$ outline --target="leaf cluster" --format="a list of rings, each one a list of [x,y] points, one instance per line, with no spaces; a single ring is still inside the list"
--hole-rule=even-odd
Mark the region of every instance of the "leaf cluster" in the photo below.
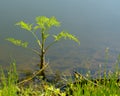
[[[45,16],[39,16],[35,18],[36,22],[36,25],[33,26],[33,24],[27,23],[23,21],[21,21],[15,24],[17,25],[21,27],[21,28],[26,30],[32,33],[32,34],[35,38],[37,43],[38,43],[39,47],[42,48],[42,43],[45,43],[46,39],[51,35],[48,33],[48,29],[49,29],[54,26],[56,27],[60,26],[60,23],[54,16],[49,18]],[[53,44],[57,42],[55,41],[60,41],[62,39],[66,39],[64,40],[68,39],[72,40],[76,42],[80,45],[80,42],[77,37],[67,32],[63,31],[62,31],[56,35],[52,35],[54,39],[54,41],[50,44],[49,44],[47,48],[51,46]],[[25,48],[29,45],[28,44],[27,42],[22,42],[21,40],[17,40],[13,38],[8,38],[5,40],[7,40],[14,44],[15,45],[20,46]],[[40,29],[41,34],[40,32],[41,36],[42,34],[42,38],[41,40],[39,39],[37,33],[36,35],[36,30]]]
[[[73,35],[67,32],[61,31],[63,32],[58,33],[60,34],[54,35],[53,36],[55,39],[55,41],[58,41],[63,38],[64,39],[69,39],[74,41],[78,43],[79,45],[80,43],[80,41]]]
[[[26,48],[28,46],[28,42],[22,42],[21,40],[17,40],[13,38],[8,38],[5,40],[9,41],[15,45],[20,46]]]
[[[36,24],[37,24],[34,28],[35,30],[40,28],[40,29],[44,30],[48,28],[50,28],[54,26],[56,27],[60,26],[60,22],[53,16],[53,17],[48,18],[44,16],[38,16],[40,17],[36,17]]]
[[[32,29],[32,24],[25,23],[24,21],[21,21],[15,24],[18,25],[22,28],[28,30],[26,31],[31,31]]]

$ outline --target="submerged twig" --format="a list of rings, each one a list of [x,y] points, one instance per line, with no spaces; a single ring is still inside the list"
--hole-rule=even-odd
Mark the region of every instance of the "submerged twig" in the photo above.
[[[18,85],[22,84],[31,80],[36,76],[42,72],[44,70],[46,70],[44,69],[48,66],[48,62],[42,69],[36,72],[30,77],[26,79],[25,79],[22,81],[18,83]]]

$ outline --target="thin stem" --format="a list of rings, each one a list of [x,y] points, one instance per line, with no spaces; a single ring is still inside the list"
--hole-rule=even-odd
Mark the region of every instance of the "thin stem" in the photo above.
[[[40,56],[40,54],[37,50],[30,48],[27,47],[27,49],[31,50],[36,53],[36,54]]]
[[[32,31],[30,31],[35,38],[40,48],[42,48],[42,47],[41,43],[36,34]]]
[[[46,52],[51,46],[57,42],[58,41],[55,41],[53,42],[46,47],[45,50],[45,54]]]
[[[42,37],[41,35],[42,39],[42,43],[41,52],[41,58],[40,56],[41,60],[41,64],[40,68],[42,68],[44,65],[45,60],[44,62],[45,57],[44,46],[45,41],[44,36],[44,30],[42,30]]]
[[[36,54],[40,56],[40,54],[37,50],[33,49],[31,49],[32,51],[36,53]]]
[[[42,69],[45,65],[45,55],[44,48],[45,40],[44,35],[45,33],[43,29],[42,32],[42,36],[41,34],[42,40],[42,45],[41,43],[42,47],[41,45],[41,50],[40,61],[41,59],[40,65],[40,69]],[[44,70],[42,71],[41,72],[42,77],[43,75],[43,81],[45,78],[45,74]]]

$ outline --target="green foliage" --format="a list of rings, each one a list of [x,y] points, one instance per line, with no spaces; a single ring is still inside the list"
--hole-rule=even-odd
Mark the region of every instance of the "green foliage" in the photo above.
[[[79,44],[80,44],[79,40],[73,35],[67,32],[61,31],[63,32],[61,32],[57,35],[53,35],[53,36],[55,39],[55,41],[58,41],[63,38],[63,39],[67,39],[67,38],[76,42]]]
[[[114,74],[109,74],[109,77],[110,81],[105,82],[105,86],[104,83],[104,79],[102,85],[100,81],[96,82],[96,86],[95,83],[90,82],[84,83],[81,87],[81,77],[78,77],[76,84],[75,85],[72,81],[66,80],[68,81],[67,84],[69,84],[65,89],[61,91],[60,88],[56,88],[54,84],[51,84],[45,81],[41,81],[41,83],[39,83],[38,82],[36,86],[35,83],[29,82],[28,86],[27,87],[20,85],[20,87],[17,83],[18,79],[18,74],[17,74],[15,62],[14,61],[11,65],[9,70],[6,76],[6,73],[4,73],[2,68],[1,67],[0,78],[1,82],[0,83],[0,96],[119,96],[120,92],[119,89],[120,85],[120,81],[118,82],[116,82],[116,78],[120,73],[118,70],[115,74],[113,73]],[[117,75],[116,73],[118,73]]]
[[[22,42],[21,40],[17,40],[13,38],[7,38],[6,40],[11,42],[12,44],[26,48],[28,46],[28,42]]]
[[[16,69],[15,62],[13,62],[10,67],[9,71],[6,73],[3,72],[2,67],[0,71],[2,72],[1,73],[0,75],[1,75],[0,79],[1,78],[0,86],[1,84],[0,89],[0,96],[16,96],[16,94],[18,90],[19,89],[17,85],[18,75]],[[5,75],[6,74],[8,75]]]
[[[50,33],[49,35],[48,30],[49,29],[54,26],[56,27],[60,26],[60,22],[53,16],[53,17],[48,18],[44,16],[40,16],[36,17],[36,24],[38,25],[33,26],[33,24],[29,24],[24,22],[25,21],[21,21],[15,24],[17,25],[24,29],[29,31],[32,32],[32,33],[37,40],[38,43],[39,41],[40,44],[38,45],[42,45],[41,44],[40,40],[39,40],[37,35],[35,33],[36,30],[41,29],[40,32],[43,33],[43,38],[41,39],[45,40],[49,37]],[[76,42],[80,44],[79,40],[73,35],[67,32],[61,31],[63,32],[61,32],[57,35],[53,35],[53,36],[55,40],[53,41],[58,41],[63,38],[66,39],[67,39],[67,38]]]
[[[15,24],[21,26],[21,28],[25,29],[29,31],[33,30],[32,29],[32,24],[28,24],[23,21],[21,21]]]
[[[60,26],[60,22],[54,17],[48,18],[44,16],[38,16],[40,17],[36,17],[36,22],[37,26],[34,27],[35,30],[39,28],[42,29],[46,30],[44,29],[49,28],[50,28],[54,26],[57,26],[55,27]]]

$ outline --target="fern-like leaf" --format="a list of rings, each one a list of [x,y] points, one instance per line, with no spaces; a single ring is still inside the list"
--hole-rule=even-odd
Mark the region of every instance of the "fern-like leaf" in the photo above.
[[[68,39],[72,40],[76,42],[80,45],[80,41],[77,39],[78,38],[73,35],[67,32],[61,31],[63,32],[61,32],[57,35],[53,35],[53,36],[55,40],[55,41],[59,41],[61,39]]]
[[[50,18],[48,24],[49,29],[50,27],[55,26],[57,27],[60,26],[60,23],[54,16]]]
[[[20,40],[19,40],[12,38],[7,38],[6,40],[17,46],[21,46],[22,47],[27,48],[28,44],[28,42],[23,42]]]
[[[24,29],[28,31],[31,31],[32,29],[32,24],[25,23],[24,21],[21,21],[15,24],[17,25]]]
[[[43,29],[50,28],[53,26],[57,26],[55,27],[60,26],[60,22],[53,16],[54,17],[49,18],[45,16],[38,16],[40,17],[36,17],[36,20],[37,26],[34,27],[34,29],[38,29],[39,28]]]

